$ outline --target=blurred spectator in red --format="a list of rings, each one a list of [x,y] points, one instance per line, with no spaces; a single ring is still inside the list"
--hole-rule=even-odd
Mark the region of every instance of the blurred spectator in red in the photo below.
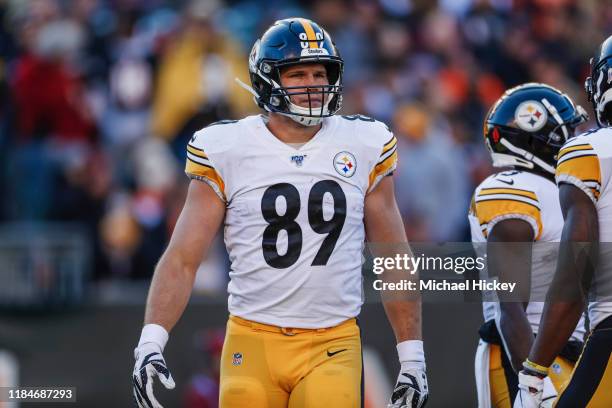
[[[196,333],[194,337],[195,345],[195,349],[204,355],[205,361],[198,371],[191,379],[184,396],[184,408],[218,408],[219,394],[220,358],[225,335],[225,329],[211,329]]]
[[[84,40],[84,33],[81,26],[69,20],[56,20],[44,24],[35,31],[32,47],[17,61],[12,85],[17,114],[17,136],[21,142],[33,138],[53,138],[59,141],[89,141],[94,131],[94,126],[84,98],[84,87],[70,63],[76,58]]]
[[[100,193],[96,199],[87,191],[93,177],[89,175],[85,183],[75,174],[81,174],[88,166],[88,161],[97,154],[92,150],[96,129],[89,112],[85,91],[78,68],[78,60],[85,38],[85,32],[79,23],[63,17],[57,1],[32,1],[23,6],[22,14],[16,13],[12,16],[14,23],[19,22],[21,54],[11,68],[11,97],[15,112],[15,120],[10,139],[13,149],[7,163],[7,192],[12,199],[7,207],[7,216],[18,219],[52,219],[90,221],[97,219],[96,211],[92,208],[100,201]],[[103,172],[104,166],[94,170]]]

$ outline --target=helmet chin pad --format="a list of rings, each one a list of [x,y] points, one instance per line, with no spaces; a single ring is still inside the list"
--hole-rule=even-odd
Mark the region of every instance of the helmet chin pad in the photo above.
[[[319,125],[322,121],[324,117],[312,117],[304,116],[297,114],[288,113],[280,112],[275,112],[282,115],[288,117],[299,124],[307,127]]]
[[[332,98],[332,95],[327,95],[324,105],[320,107],[311,108],[300,106],[291,102],[289,96],[285,96],[288,108],[290,113],[284,114],[293,120],[305,126],[315,126],[321,123],[323,118],[329,116],[329,111],[328,106]],[[317,116],[313,116],[313,114],[321,114]]]

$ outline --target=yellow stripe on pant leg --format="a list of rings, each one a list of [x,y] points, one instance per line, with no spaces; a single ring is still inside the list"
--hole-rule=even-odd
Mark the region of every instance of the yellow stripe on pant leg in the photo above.
[[[490,394],[491,400],[491,406],[495,408],[511,408],[512,404],[506,378],[504,369],[502,363],[502,355],[501,357],[502,350],[500,346],[496,344],[490,344],[489,369]]]
[[[612,355],[611,353],[606,366],[606,369],[599,383],[599,384],[587,406],[587,408],[608,407],[612,407]]]

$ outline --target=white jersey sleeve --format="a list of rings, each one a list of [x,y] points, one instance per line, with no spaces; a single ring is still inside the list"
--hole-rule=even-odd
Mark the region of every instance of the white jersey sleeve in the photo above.
[[[186,147],[187,153],[185,171],[188,177],[205,182],[211,186],[216,193],[224,203],[228,201],[227,197],[224,170],[222,163],[217,163],[218,160],[222,161],[223,152],[229,149],[228,143],[231,139],[227,134],[223,134],[229,130],[222,125],[229,125],[237,121],[221,121],[212,124],[203,129],[194,133]]]
[[[373,135],[380,145],[380,154],[371,166],[369,173],[369,181],[368,192],[372,192],[385,176],[389,175],[396,169],[398,161],[397,146],[397,139],[384,123],[376,121],[374,127],[372,125]]]
[[[499,222],[506,219],[521,219],[530,224],[534,233],[534,239],[538,240],[542,234],[542,214],[540,201],[532,185],[524,182],[525,176],[513,177],[511,172],[495,174],[487,178],[476,188],[470,208],[471,224],[477,223],[474,229],[479,230],[485,240],[493,228]]]
[[[567,142],[559,152],[556,170],[556,179],[558,184],[563,183],[572,184],[580,189],[596,204],[600,197],[602,182],[602,175],[599,158],[587,135],[583,137],[576,137]]]

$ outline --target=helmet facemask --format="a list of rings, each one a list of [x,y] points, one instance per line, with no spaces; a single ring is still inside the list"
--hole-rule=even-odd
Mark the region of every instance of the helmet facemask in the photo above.
[[[262,68],[258,70],[258,74],[270,87],[268,102],[263,104],[266,110],[284,115],[305,126],[314,126],[320,124],[323,118],[334,115],[340,108],[342,103],[342,96],[341,75],[342,69],[340,61],[301,58],[297,61],[273,64],[266,62],[261,63]],[[325,66],[330,84],[326,85],[301,86],[282,86],[280,79],[282,68],[295,65],[308,63],[319,63]],[[301,106],[293,102],[292,97],[304,95],[308,97],[307,106]],[[320,95],[321,103],[317,103],[313,100],[315,95]],[[265,74],[266,69],[270,74]]]
[[[591,101],[596,115],[596,119],[599,126],[611,126],[612,124],[612,98],[612,62],[609,57],[593,65],[595,61],[591,60],[592,70],[592,76],[587,78],[585,82],[585,87],[589,101]]]

